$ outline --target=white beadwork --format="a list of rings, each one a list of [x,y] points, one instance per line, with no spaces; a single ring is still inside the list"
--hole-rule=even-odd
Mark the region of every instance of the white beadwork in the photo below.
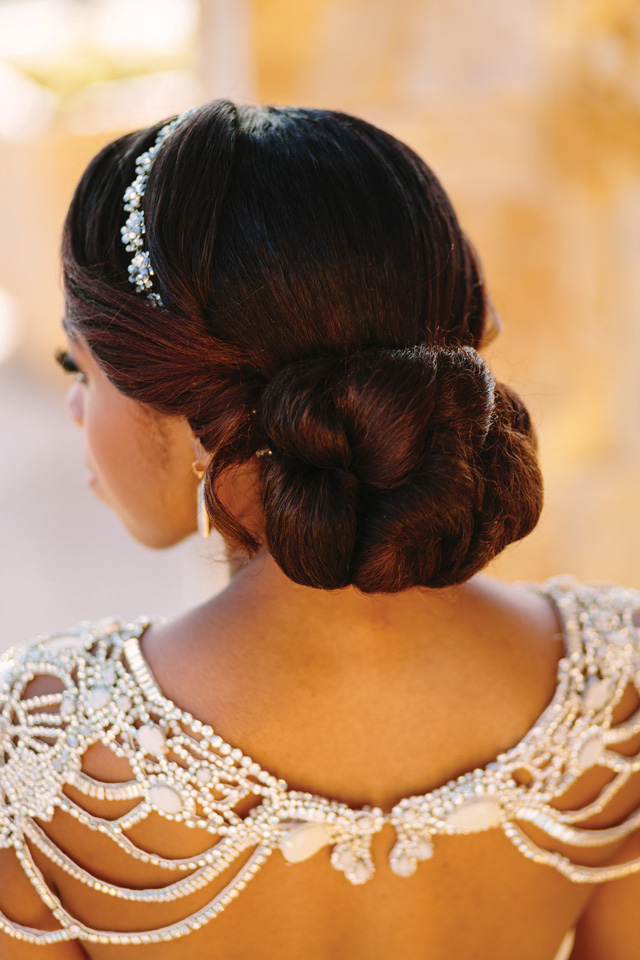
[[[329,844],[332,834],[332,829],[329,824],[321,823],[301,823],[296,821],[285,832],[283,838],[279,843],[279,847],[283,855],[288,862],[293,863],[304,861]]]
[[[393,849],[390,858],[391,868],[398,876],[407,877],[416,872],[417,866],[416,860],[405,853],[396,845]]]
[[[605,866],[583,866],[534,842],[524,830],[530,824],[552,841],[576,847],[600,847],[621,840],[640,827],[640,809],[606,829],[588,829],[581,824],[607,807],[632,773],[640,771],[640,757],[618,754],[615,747],[640,733],[640,709],[620,724],[612,724],[613,712],[630,682],[640,689],[639,595],[616,587],[579,586],[574,582],[553,581],[541,590],[553,599],[564,625],[566,652],[558,666],[558,683],[552,702],[523,740],[483,769],[477,769],[426,794],[404,798],[388,814],[377,808],[355,809],[320,796],[289,790],[288,786],[162,695],[142,656],[138,639],[150,621],[144,619],[123,626],[116,621],[80,625],[75,631],[9,651],[0,662],[0,847],[12,847],[25,873],[60,927],[54,931],[23,927],[0,914],[0,926],[13,936],[42,944],[74,939],[121,945],[164,942],[185,935],[215,918],[235,899],[274,851],[295,864],[330,847],[330,864],[354,884],[366,883],[374,874],[371,840],[388,823],[398,836],[388,859],[396,876],[411,877],[421,862],[437,856],[437,835],[460,835],[499,828],[526,858],[553,867],[573,882],[598,883],[640,870],[640,860]],[[70,876],[106,896],[142,903],[174,902],[208,885],[245,854],[250,855],[236,874],[201,910],[165,927],[139,932],[119,932],[90,928],[71,914],[48,886],[34,859],[35,849]],[[167,871],[167,885],[145,889],[114,886],[78,866],[45,832],[56,809],[109,838],[128,857]],[[135,845],[127,831],[154,813],[210,835],[211,843],[202,853],[182,859],[163,858]],[[123,783],[98,782],[82,770],[83,754],[94,742],[101,742],[129,765],[133,778]],[[557,810],[554,804],[585,771],[598,763],[614,775],[595,800],[578,810]],[[82,796],[103,801],[129,801],[128,813],[107,821],[92,815],[63,791],[67,784]],[[23,696],[31,680],[43,673],[57,679],[58,693]],[[235,812],[240,802],[253,798],[254,805],[244,817]]]
[[[432,841],[423,839],[417,841],[411,846],[409,851],[411,855],[415,856],[417,860],[424,861],[428,860],[433,857],[434,851]]]
[[[468,801],[457,808],[447,813],[444,818],[448,826],[471,832],[481,831],[498,825],[502,819],[503,813],[501,806],[496,800],[479,798]]]
[[[97,687],[90,691],[87,699],[87,703],[90,709],[97,710],[105,706],[111,699],[111,691],[103,687]]]
[[[153,291],[153,281],[154,271],[151,264],[149,252],[144,249],[144,237],[146,230],[144,212],[142,205],[152,164],[159,151],[173,131],[194,113],[193,107],[161,128],[153,145],[137,158],[135,166],[135,178],[126,190],[123,199],[123,208],[129,215],[121,231],[121,235],[125,250],[134,254],[128,267],[129,281],[135,285],[137,292],[146,293],[148,299],[159,306],[163,304],[159,294]]]
[[[592,678],[588,682],[582,695],[582,704],[585,709],[590,709],[597,711],[603,708],[609,700],[613,692],[613,686],[611,680],[607,678],[603,679]]]
[[[600,759],[604,752],[604,740],[602,734],[598,732],[586,739],[580,747],[577,756],[577,765],[582,770],[586,770],[595,765]]]
[[[137,732],[137,739],[140,746],[144,752],[159,757],[164,755],[166,751],[166,739],[162,731],[157,725],[150,724],[141,727]]]
[[[170,814],[177,814],[182,810],[183,804],[183,800],[181,794],[176,789],[163,783],[158,783],[150,788],[149,793],[149,798],[151,802],[159,811]]]

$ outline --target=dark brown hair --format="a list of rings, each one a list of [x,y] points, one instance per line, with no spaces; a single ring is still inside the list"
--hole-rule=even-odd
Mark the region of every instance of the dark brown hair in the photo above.
[[[158,308],[128,282],[129,256],[121,241],[124,191],[133,178],[136,158],[153,143],[160,125],[123,137],[103,149],[83,174],[67,216],[63,245],[67,325],[84,339],[110,380],[126,395],[167,415],[184,416],[211,457],[205,497],[213,523],[229,541],[253,553],[261,544],[220,502],[217,491],[222,474],[267,448],[273,452],[256,460],[261,474],[265,544],[287,575],[298,583],[328,589],[353,584],[365,592],[389,592],[415,585],[438,587],[462,582],[536,525],[543,499],[530,418],[517,396],[495,380],[476,351],[482,340],[487,304],[476,258],[435,175],[409,148],[364,121],[339,113],[309,109],[238,106],[221,100],[202,107],[171,136],[153,163],[144,202],[147,243],[164,306]]]

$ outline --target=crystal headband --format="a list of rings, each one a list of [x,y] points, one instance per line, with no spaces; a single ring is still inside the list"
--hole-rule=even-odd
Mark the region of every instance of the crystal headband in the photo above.
[[[130,214],[121,230],[121,237],[126,250],[135,253],[128,268],[129,281],[135,285],[138,293],[146,293],[148,299],[157,305],[162,306],[161,296],[153,290],[153,281],[154,271],[150,261],[150,254],[144,247],[144,236],[146,231],[144,213],[142,205],[152,164],[161,148],[174,131],[179,126],[195,112],[195,108],[191,108],[161,128],[153,145],[137,158],[135,166],[135,178],[125,192],[123,199],[124,210]]]

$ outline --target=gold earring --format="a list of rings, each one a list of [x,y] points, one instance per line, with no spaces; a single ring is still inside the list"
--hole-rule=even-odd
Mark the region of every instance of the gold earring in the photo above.
[[[208,539],[211,532],[210,520],[206,506],[204,489],[205,485],[204,480],[206,474],[206,470],[197,459],[192,463],[191,468],[193,472],[200,482],[197,489],[197,515],[198,529],[201,536]]]

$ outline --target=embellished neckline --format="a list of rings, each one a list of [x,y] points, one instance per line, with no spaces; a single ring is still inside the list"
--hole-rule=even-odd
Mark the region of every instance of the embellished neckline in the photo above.
[[[580,624],[577,615],[577,600],[574,590],[580,583],[573,577],[557,577],[543,583],[518,583],[531,593],[544,597],[551,605],[559,627],[558,635],[562,644],[562,653],[555,668],[555,685],[552,697],[521,738],[482,767],[465,772],[418,796],[425,797],[453,787],[470,774],[492,769],[496,764],[509,759],[533,738],[538,737],[556,711],[558,703],[563,700],[567,692],[566,670],[572,656],[576,658],[582,643]],[[217,748],[226,755],[233,754],[259,767],[243,750],[218,735],[212,725],[201,720],[188,710],[179,706],[164,693],[142,649],[141,642],[145,633],[153,624],[162,622],[161,618],[156,619],[143,616],[126,625],[126,636],[123,646],[131,672],[148,700],[180,714],[183,721],[193,732],[204,738],[213,740]],[[323,795],[310,792],[306,794],[326,803],[335,803],[352,810],[371,810],[370,806],[358,808]],[[289,789],[285,779],[276,777],[260,765],[261,773]],[[411,797],[403,797],[394,807]],[[380,811],[383,817],[390,817],[392,812],[385,814]]]
[[[608,807],[630,776],[640,772],[640,753],[630,756],[617,747],[640,734],[640,710],[614,724],[614,711],[630,684],[640,693],[640,593],[611,585],[582,584],[560,577],[533,589],[553,601],[563,628],[564,654],[558,663],[556,689],[549,704],[521,740],[484,767],[463,774],[422,795],[403,797],[387,814],[377,807],[357,809],[315,794],[288,789],[286,781],[277,778],[164,695],[141,651],[139,639],[152,621],[82,623],[75,630],[8,651],[0,661],[0,737],[5,762],[0,767],[0,847],[12,847],[26,875],[59,925],[57,930],[26,927],[0,913],[0,928],[21,939],[42,944],[74,939],[113,944],[155,943],[182,937],[220,915],[273,854],[295,864],[326,848],[330,865],[354,885],[368,882],[375,872],[371,840],[387,825],[397,836],[389,857],[389,868],[400,877],[411,876],[422,862],[438,856],[438,840],[498,828],[526,859],[552,867],[573,883],[600,883],[640,871],[640,859],[586,866],[557,850],[558,843],[571,849],[607,847],[640,829],[640,807],[606,828],[594,829],[584,825]],[[174,902],[211,884],[212,895],[199,909],[168,925],[142,931],[113,931],[92,927],[73,914],[48,885],[35,860],[34,849],[74,879],[106,896],[144,903]],[[82,867],[48,835],[47,826],[57,810],[112,841],[127,856],[166,871],[167,883],[143,889],[109,883]],[[209,846],[196,856],[165,858],[135,844],[130,830],[153,814],[209,835]],[[132,779],[118,783],[96,780],[83,771],[83,754],[98,741],[129,763]],[[612,773],[599,795],[576,810],[555,804],[592,767]],[[83,803],[83,798],[127,802],[127,812],[109,820],[91,813]],[[24,696],[30,681],[43,674],[61,681],[60,693]]]

